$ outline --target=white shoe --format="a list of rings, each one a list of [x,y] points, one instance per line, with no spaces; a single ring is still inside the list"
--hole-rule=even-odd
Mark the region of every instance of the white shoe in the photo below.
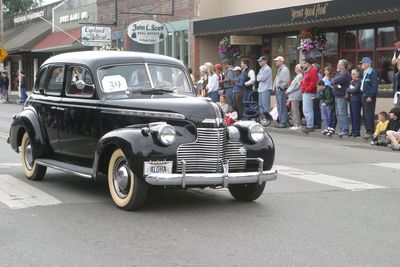
[[[297,126],[293,126],[289,128],[292,130],[298,130],[301,128]]]

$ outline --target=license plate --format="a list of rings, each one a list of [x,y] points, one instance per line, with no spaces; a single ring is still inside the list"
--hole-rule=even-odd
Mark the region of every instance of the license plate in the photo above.
[[[146,161],[148,162],[144,162],[144,175],[153,174],[162,174],[166,173],[168,174],[172,173],[172,168],[173,162],[171,161]]]

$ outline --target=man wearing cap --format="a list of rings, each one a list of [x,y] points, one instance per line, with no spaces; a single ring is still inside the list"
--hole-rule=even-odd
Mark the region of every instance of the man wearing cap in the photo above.
[[[364,119],[364,122],[366,130],[366,134],[363,138],[370,138],[374,132],[375,122],[375,111],[376,99],[378,88],[378,78],[375,70],[371,66],[373,61],[368,57],[363,57],[360,63],[363,70],[363,76],[360,89],[362,92],[362,103]]]
[[[270,67],[267,63],[267,60],[265,56],[262,56],[257,60],[261,68],[258,73],[256,78],[259,83],[258,87],[259,101],[259,109],[260,113],[268,112],[269,114],[270,110],[270,95],[273,87],[272,84],[272,71]]]
[[[399,86],[400,80],[400,39],[399,39],[394,42],[395,47],[395,51],[392,59],[392,63],[394,71],[393,84],[393,92],[394,94],[400,90]]]
[[[272,60],[274,60],[277,67],[278,68],[276,76],[273,84],[273,88],[276,92],[276,98],[279,120],[279,124],[275,127],[280,128],[287,128],[288,124],[288,111],[286,105],[287,96],[286,95],[286,91],[289,86],[290,76],[290,70],[286,67],[284,59],[281,55]]]
[[[306,57],[304,63],[304,77],[302,81],[300,90],[302,94],[303,109],[303,113],[305,117],[306,121],[306,128],[302,130],[306,133],[314,131],[314,124],[313,101],[313,97],[317,91],[318,74],[317,70],[313,66],[314,60],[310,57]]]

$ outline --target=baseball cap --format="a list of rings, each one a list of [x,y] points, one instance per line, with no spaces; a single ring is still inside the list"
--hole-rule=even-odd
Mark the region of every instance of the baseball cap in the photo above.
[[[367,63],[372,64],[372,62],[371,58],[367,57],[363,57],[360,62],[361,63]]]
[[[285,62],[284,57],[280,56],[278,56],[272,60],[277,61],[279,61],[284,62],[284,60]]]
[[[241,71],[241,67],[237,66],[235,66],[234,69],[234,71]]]
[[[257,62],[266,61],[267,60],[265,56],[260,56],[258,60],[257,58]]]
[[[222,65],[218,63],[216,64],[215,65],[215,69],[220,70],[222,70]]]

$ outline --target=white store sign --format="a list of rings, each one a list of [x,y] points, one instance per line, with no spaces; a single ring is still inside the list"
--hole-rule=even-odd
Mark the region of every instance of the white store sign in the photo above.
[[[81,41],[83,45],[88,46],[103,46],[107,45],[111,43],[111,28],[109,27],[86,26],[85,26],[84,25],[81,29]]]
[[[87,11],[82,11],[84,12],[76,12],[72,14],[62,16],[59,18],[59,22],[60,24],[67,23],[83,19],[88,19],[89,17],[89,15]]]
[[[142,20],[133,23],[129,25],[127,29],[128,35],[131,39],[139,43],[144,44],[154,44],[163,41],[166,37],[168,33],[166,26],[156,21],[148,20]]]

